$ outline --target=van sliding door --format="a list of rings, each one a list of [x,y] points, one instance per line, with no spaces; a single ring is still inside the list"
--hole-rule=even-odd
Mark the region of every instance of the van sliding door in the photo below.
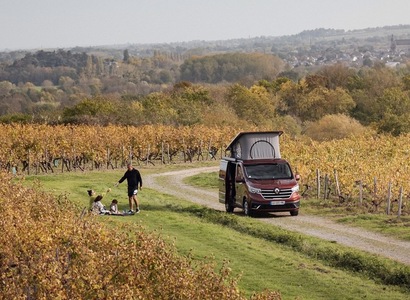
[[[246,184],[244,180],[244,174],[242,165],[238,164],[236,165],[235,178],[235,185],[236,203],[238,203],[240,207],[241,206],[243,205],[243,200],[246,196]]]

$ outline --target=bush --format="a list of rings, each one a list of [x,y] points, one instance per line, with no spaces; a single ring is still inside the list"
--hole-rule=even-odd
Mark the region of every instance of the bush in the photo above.
[[[179,257],[173,248],[152,234],[148,234],[138,227],[126,227],[115,230],[106,227],[96,220],[97,216],[92,216],[78,210],[64,195],[57,199],[34,188],[28,189],[19,184],[12,184],[9,175],[0,174],[0,213],[2,217],[0,223],[0,245],[0,293],[2,299],[167,299],[244,299],[235,282],[229,275],[229,269],[224,265],[219,272],[215,272],[215,266],[213,262],[194,266],[189,257]],[[254,295],[255,299],[281,299],[277,293],[264,292],[260,295]]]
[[[315,122],[308,123],[305,127],[304,133],[309,137],[315,140],[320,141],[326,141],[336,139],[341,139],[356,135],[362,135],[367,129],[354,119],[342,114],[338,114],[336,115],[327,115]]]

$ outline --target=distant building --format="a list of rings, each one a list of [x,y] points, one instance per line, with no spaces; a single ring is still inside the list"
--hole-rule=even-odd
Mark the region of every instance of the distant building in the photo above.
[[[400,65],[400,62],[386,62],[386,67],[393,68],[395,68]]]
[[[395,53],[397,49],[397,46],[410,46],[410,39],[395,39],[393,35],[391,36],[391,40],[390,51],[393,53]]]

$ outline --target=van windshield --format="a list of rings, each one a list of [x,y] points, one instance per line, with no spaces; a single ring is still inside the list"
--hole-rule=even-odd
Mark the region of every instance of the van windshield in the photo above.
[[[259,180],[270,179],[292,179],[292,174],[289,165],[285,163],[280,164],[268,164],[246,165],[245,168],[245,173],[247,178]]]

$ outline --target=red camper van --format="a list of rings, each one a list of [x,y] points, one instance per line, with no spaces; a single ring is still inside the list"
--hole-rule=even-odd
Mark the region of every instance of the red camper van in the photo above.
[[[227,212],[233,212],[235,208],[242,208],[245,214],[250,216],[256,212],[288,212],[293,216],[297,216],[299,212],[300,198],[298,181],[300,177],[294,174],[289,163],[285,160],[281,158],[279,146],[279,136],[284,132],[280,131],[272,131],[268,132],[244,132],[240,133],[234,138],[225,151],[230,153],[229,157],[223,157],[220,163],[219,178],[219,202],[224,203]]]

